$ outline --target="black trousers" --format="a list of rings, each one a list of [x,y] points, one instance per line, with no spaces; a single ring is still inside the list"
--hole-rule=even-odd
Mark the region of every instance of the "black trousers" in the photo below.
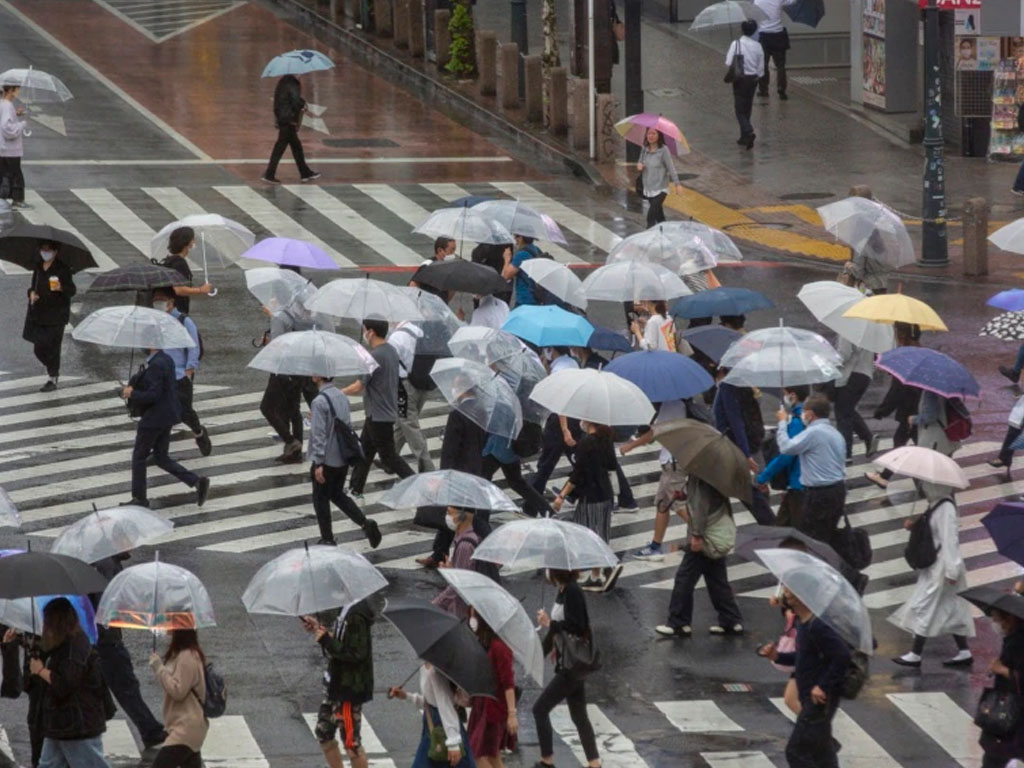
[[[37,359],[46,369],[48,375],[51,379],[55,379],[59,376],[64,329],[64,325],[56,325],[52,326],[35,326],[34,333],[33,353]]]
[[[564,455],[572,464],[574,460],[574,450],[566,445],[563,438],[559,417],[555,414],[551,414],[545,424],[542,435],[542,447],[536,470],[530,481],[534,490],[543,495],[549,480],[560,459]],[[570,432],[576,441],[580,440],[581,433],[578,420],[574,419],[568,419],[567,423]],[[533,517],[540,513],[539,509],[528,506],[526,512]]]
[[[200,752],[194,752],[187,745],[164,746],[160,749],[153,761],[152,768],[202,768],[202,761]]]
[[[809,700],[804,701],[785,750],[787,761],[790,768],[838,768],[838,761],[832,734],[832,720],[838,705],[838,695],[832,694],[825,705],[818,705]]]
[[[508,484],[509,488],[520,495],[527,510],[534,509],[541,510],[541,514],[546,517],[552,516],[554,511],[541,493],[535,489],[523,478],[521,463],[517,462],[502,464],[494,456],[486,456],[483,460],[483,477],[488,480],[492,479],[496,471],[500,468]]]
[[[651,197],[645,197],[649,204],[646,221],[647,227],[649,228],[666,221],[663,204],[668,194],[663,192]]]
[[[323,471],[325,482],[320,485],[313,476],[314,469],[311,465],[312,500],[321,536],[324,540],[333,540],[332,519],[330,505],[333,501],[354,524],[362,526],[367,522],[363,512],[345,491],[345,482],[348,471],[348,466],[334,467],[323,465]]]
[[[21,167],[21,157],[2,157],[0,160],[0,174],[9,178],[10,188],[10,196],[13,202],[24,202],[25,196],[25,183],[23,173]]]
[[[131,658],[122,642],[100,642],[95,646],[101,665],[104,678],[112,694],[125,714],[135,725],[144,743],[158,743],[163,732],[163,727],[148,707],[141,694],[139,684],[134,672]]]
[[[289,376],[271,374],[260,405],[260,411],[284,443],[295,441],[303,442],[303,425],[300,407],[300,396],[303,389],[299,379]]]
[[[822,542],[829,543],[844,512],[846,492],[845,482],[840,482],[824,486],[805,487],[803,493],[803,506],[799,527],[800,531]]]
[[[549,757],[553,755],[553,731],[550,719],[550,713],[562,700],[566,701],[570,716],[577,730],[587,761],[596,761],[599,757],[594,732],[587,713],[584,681],[573,677],[563,671],[556,673],[535,701],[532,710],[535,721],[541,757]]]
[[[902,447],[912,440],[916,443],[917,435],[917,427],[909,425],[905,419],[897,422],[897,427],[893,435],[893,448]],[[894,473],[890,469],[885,469],[879,474],[886,480],[890,479]]]
[[[784,33],[762,33],[760,37],[762,44],[765,58],[764,67],[764,74],[759,81],[759,90],[762,95],[767,94],[770,87],[770,72],[769,61],[774,62],[777,73],[777,91],[781,94],[786,93],[788,83],[786,71],[786,49],[773,44],[775,35],[783,37]],[[788,35],[786,39],[788,43]]]
[[[278,125],[278,137],[273,147],[267,168],[264,176],[271,179],[275,177],[278,165],[284,153],[286,147],[290,147],[301,178],[309,177],[313,172],[306,163],[303,148],[298,135],[298,127],[294,125]]]
[[[752,503],[748,505],[744,501],[744,506],[749,510],[759,525],[765,525],[770,526],[776,524],[776,517],[771,507],[768,495],[763,492],[756,487],[752,487]]]
[[[171,426],[159,428],[138,427],[131,463],[132,483],[132,498],[144,502],[147,498],[147,458],[152,454],[156,465],[190,487],[196,487],[199,477],[169,457],[169,448],[171,433]]]
[[[800,528],[803,509],[803,490],[798,490],[790,488],[786,490],[780,504],[776,521],[776,525],[789,527]]]
[[[177,380],[177,390],[182,413],[181,420],[184,423],[197,435],[201,433],[203,429],[198,416],[193,407],[193,380],[186,375]]]
[[[753,76],[744,76],[735,80],[732,84],[734,100],[734,109],[741,133],[741,138],[746,139],[755,133],[751,122],[751,117],[754,98],[757,88],[758,79]]]
[[[871,382],[871,378],[864,373],[852,373],[846,385],[835,389],[835,406],[836,426],[846,442],[847,457],[852,456],[852,447],[854,434],[869,446],[873,436],[872,432],[857,409],[858,404]]]
[[[691,626],[692,620],[694,590],[703,576],[710,600],[718,615],[720,626],[727,628],[742,622],[742,616],[729,583],[725,558],[712,559],[701,553],[687,551],[677,570],[670,600],[668,624],[673,627]]]
[[[1012,464],[1013,455],[1014,451],[1010,447],[1020,435],[1022,431],[1021,427],[1008,426],[1006,435],[1002,444],[998,457],[1000,461],[1007,465]]]
[[[415,473],[398,454],[394,442],[394,422],[377,422],[366,418],[360,437],[366,461],[355,466],[352,476],[351,487],[354,492],[362,494],[374,458],[379,455],[381,462],[388,471],[402,479],[410,476]]]

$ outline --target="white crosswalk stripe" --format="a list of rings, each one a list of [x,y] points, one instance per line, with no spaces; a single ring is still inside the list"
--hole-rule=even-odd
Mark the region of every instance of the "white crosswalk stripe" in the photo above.
[[[110,191],[103,188],[79,188],[70,190],[95,213],[147,258],[151,256],[150,247],[155,231],[133,211]]]
[[[886,696],[914,725],[933,740],[963,768],[980,768],[983,752],[978,742],[979,730],[973,723],[973,718],[943,692],[923,692],[919,693],[891,693]]]

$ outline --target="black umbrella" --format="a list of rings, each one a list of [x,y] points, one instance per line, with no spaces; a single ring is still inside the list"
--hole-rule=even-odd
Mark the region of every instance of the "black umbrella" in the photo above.
[[[186,278],[175,270],[148,262],[142,262],[119,267],[98,275],[89,286],[89,291],[144,291],[164,287],[170,287],[187,284]]]
[[[440,262],[435,262],[421,266],[412,276],[413,282],[443,291],[461,291],[476,295],[497,294],[508,291],[508,283],[490,267],[462,259],[451,259]]]
[[[837,569],[841,567],[843,561],[839,554],[829,545],[813,538],[791,527],[756,525],[749,525],[737,530],[736,553],[747,560],[760,563],[760,559],[755,555],[755,550],[779,548],[788,538],[801,542],[808,553],[817,557]]]
[[[795,23],[802,23],[812,27],[816,27],[824,16],[826,11],[825,10],[824,0],[798,0],[792,5],[783,8],[786,13]]]
[[[433,665],[449,679],[472,696],[488,696],[496,699],[496,687],[491,663],[486,652],[475,635],[466,624],[454,616],[423,600],[397,600],[388,602],[383,614],[408,641],[420,659]]]
[[[11,599],[52,595],[73,594],[89,594],[103,591],[109,581],[90,565],[72,557],[46,553],[26,552],[0,558],[0,598]]]
[[[12,227],[0,236],[0,260],[8,261],[29,270],[33,269],[40,264],[39,241],[52,241],[59,245],[58,259],[73,272],[97,266],[90,252],[77,236],[69,232],[47,225],[38,225],[23,223]]]
[[[594,330],[587,344],[588,348],[595,350],[614,352],[623,352],[628,353],[634,351],[628,340],[623,335],[602,326],[594,325]]]
[[[959,596],[967,600],[981,609],[988,615],[994,608],[1023,620],[1024,620],[1024,597],[1015,593],[1007,592],[992,587],[981,586],[968,589],[959,593]]]

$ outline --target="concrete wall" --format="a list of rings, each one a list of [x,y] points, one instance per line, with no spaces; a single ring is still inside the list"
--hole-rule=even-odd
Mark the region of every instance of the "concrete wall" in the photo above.
[[[852,62],[850,34],[851,26],[850,6],[859,4],[857,0],[825,0],[826,14],[816,29],[800,24],[788,24],[792,47],[787,60],[788,66],[797,67],[826,66],[847,66]]]

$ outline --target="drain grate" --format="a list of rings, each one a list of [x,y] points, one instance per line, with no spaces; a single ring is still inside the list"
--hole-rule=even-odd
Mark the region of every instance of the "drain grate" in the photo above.
[[[359,138],[339,139],[332,138],[328,139],[323,139],[322,143],[327,146],[337,148],[380,148],[385,147],[392,148],[400,145],[390,139],[370,138]]]
[[[787,200],[815,200],[832,198],[836,195],[831,192],[797,192],[780,195],[780,199]]]

